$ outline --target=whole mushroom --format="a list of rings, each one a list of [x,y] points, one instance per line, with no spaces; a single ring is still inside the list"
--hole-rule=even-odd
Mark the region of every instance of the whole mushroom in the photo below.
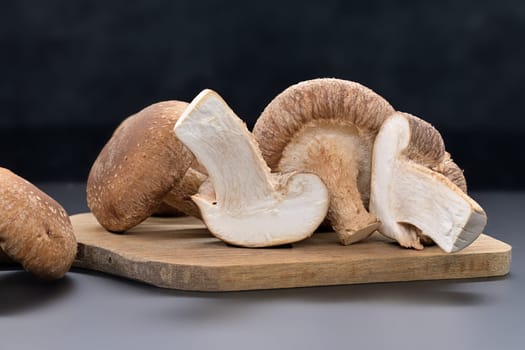
[[[65,210],[56,201],[27,181],[4,168],[0,168],[0,250],[11,260],[19,263],[26,269],[42,279],[59,279],[70,269],[76,254],[77,246],[71,223]]]
[[[90,171],[87,183],[87,199],[89,207],[101,225],[108,230],[114,232],[123,232],[135,226],[156,212],[163,203],[188,215],[200,217],[200,213],[189,197],[196,192],[206,176],[191,166],[196,166],[193,155],[178,141],[173,132],[174,125],[188,104],[180,101],[166,101],[153,104],[123,121],[99,154]]]
[[[255,124],[253,134],[261,149],[263,157],[273,171],[288,172],[292,171],[309,172],[318,175],[327,186],[330,196],[328,219],[344,245],[351,244],[367,237],[380,226],[377,218],[368,212],[372,149],[376,134],[386,118],[395,111],[387,101],[371,90],[357,83],[343,80],[326,78],[307,81],[289,87],[276,97],[264,110]]]

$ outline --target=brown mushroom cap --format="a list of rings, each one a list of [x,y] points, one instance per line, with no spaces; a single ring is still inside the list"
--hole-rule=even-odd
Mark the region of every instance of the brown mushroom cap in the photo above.
[[[461,170],[451,158],[449,153],[445,149],[445,145],[441,135],[431,124],[422,119],[407,113],[397,112],[397,113],[405,116],[408,120],[410,124],[410,130],[411,132],[409,145],[404,154],[411,160],[443,175],[448,178],[464,192],[467,192],[466,180]]]
[[[111,232],[122,232],[138,224],[153,214],[169,193],[180,183],[195,158],[177,139],[173,132],[174,125],[188,104],[180,101],[167,101],[154,104],[123,121],[105,146],[92,166],[87,183],[87,198],[89,207],[101,225]]]
[[[357,128],[358,133],[364,136],[371,134],[376,134],[385,118],[395,111],[387,101],[370,89],[356,82],[330,78],[321,78],[298,83],[288,88],[281,93],[268,104],[258,119],[253,131],[254,135],[259,142],[263,156],[272,169],[276,169],[285,148],[290,142],[301,130],[313,125],[333,125],[339,127],[346,127]]]
[[[441,173],[449,179],[460,188],[463,192],[467,193],[467,186],[466,179],[464,175],[463,171],[450,157],[450,155],[447,151],[443,163],[443,168]]]
[[[370,189],[370,162],[374,138],[385,119],[394,112],[394,108],[384,99],[370,89],[358,83],[337,79],[325,78],[302,82],[288,88],[276,97],[264,110],[257,121],[253,133],[270,168],[275,171],[296,171],[311,172],[317,175],[324,181],[330,192],[330,206],[328,218],[343,244],[349,244],[367,237],[378,226],[377,219],[367,211]]]
[[[1,215],[0,226],[0,248],[9,258],[22,264],[24,268],[42,279],[56,279],[61,277],[69,270],[76,254],[77,246],[71,223],[66,212],[56,201],[27,181],[4,168],[0,168],[0,211]]]

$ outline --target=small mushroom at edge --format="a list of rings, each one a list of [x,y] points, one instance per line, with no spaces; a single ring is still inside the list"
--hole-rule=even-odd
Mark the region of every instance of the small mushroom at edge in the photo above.
[[[428,123],[414,116],[398,112],[385,121],[376,138],[373,153],[371,185],[370,211],[382,221],[379,229],[381,233],[396,240],[401,246],[422,249],[421,234],[429,237],[446,252],[460,251],[471,243],[480,235],[486,224],[486,215],[482,208],[465,193],[466,185],[462,172],[445,151],[443,140],[438,132]]]
[[[296,242],[310,236],[325,217],[329,202],[328,192],[324,184],[316,175],[303,173],[271,174],[253,137],[242,122],[222,99],[219,95],[210,90],[204,90],[196,97],[177,122],[174,129],[177,136],[191,151],[209,174],[208,180],[192,198],[199,207],[204,221],[210,231],[219,238],[231,244],[248,247],[262,247]]]
[[[325,78],[302,82],[288,88],[276,97],[265,109],[257,121],[253,132],[265,159],[273,171],[287,172],[291,171],[310,172],[319,176],[327,186],[330,196],[330,206],[327,218],[337,233],[342,244],[350,244],[366,238],[380,225],[375,217],[367,211],[370,192],[370,177],[372,146],[376,135],[383,121],[395,111],[387,101],[371,90],[357,83],[343,80]]]
[[[108,230],[114,232],[123,232],[135,226],[153,214],[163,202],[186,214],[199,217],[201,213],[188,197],[196,192],[207,176],[192,168],[194,157],[173,134],[173,128],[180,115],[188,105],[186,102],[174,101],[167,101],[153,104],[122,122],[102,150],[91,168],[87,183],[87,199],[89,207],[101,225]]]
[[[42,279],[57,279],[62,277],[70,268],[76,255],[77,245],[69,217],[63,207],[53,199],[29,182],[4,168],[0,168],[0,250],[13,261],[18,262],[26,269]]]

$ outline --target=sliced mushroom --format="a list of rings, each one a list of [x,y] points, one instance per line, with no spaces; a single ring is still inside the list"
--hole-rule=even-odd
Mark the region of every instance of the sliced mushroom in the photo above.
[[[204,221],[211,232],[220,239],[234,245],[249,247],[262,247],[295,242],[309,237],[323,220],[327,212],[329,200],[326,187],[316,175],[296,173],[280,174],[271,174],[253,137],[242,122],[222,99],[219,95],[210,90],[204,90],[196,97],[177,122],[175,126],[175,132],[177,136],[205,168],[209,176],[197,195],[192,196],[193,201],[199,206]]]
[[[184,102],[174,101],[166,101],[149,106],[121,123],[101,152],[92,166],[87,183],[87,199],[89,207],[101,225],[110,231],[121,232],[133,227],[152,215],[162,203],[166,203],[172,207],[189,215],[200,217],[199,209],[191,202],[189,196],[195,193],[206,176],[191,168],[194,157],[174,136],[173,129],[175,123],[188,104]]]
[[[320,177],[326,185],[330,194],[330,204],[328,218],[343,244],[349,244],[367,238],[379,225],[377,219],[367,211],[370,191],[370,162],[375,135],[383,122],[394,110],[384,99],[369,89],[355,82],[333,79],[318,79],[300,83],[290,87],[276,97],[265,109],[256,123],[253,133],[260,146],[263,156],[272,170],[285,172],[294,171],[314,173]]]
[[[440,247],[447,252],[459,251],[469,245],[480,235],[486,224],[486,215],[482,208],[462,190],[467,188],[461,171],[445,151],[443,140],[438,132],[429,124],[416,117],[402,113],[396,113],[384,122],[376,138],[373,153],[370,211],[382,221],[378,231],[396,240],[401,246],[423,249],[420,239],[421,234],[428,236]]]
[[[65,210],[54,200],[27,181],[4,168],[0,168],[0,250],[12,260],[19,263],[26,269],[42,279],[59,279],[70,269],[76,254],[77,246],[71,223]]]

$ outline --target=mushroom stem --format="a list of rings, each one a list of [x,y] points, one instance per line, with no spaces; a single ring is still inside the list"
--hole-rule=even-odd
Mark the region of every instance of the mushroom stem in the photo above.
[[[360,136],[348,127],[344,128],[327,125],[323,128],[307,128],[298,134],[294,139],[285,149],[279,164],[279,170],[284,171],[300,170],[318,175],[327,187],[330,194],[330,207],[328,213],[328,219],[343,245],[347,245],[360,241],[366,238],[378,228],[379,223],[375,216],[369,213],[365,207],[368,203],[369,197],[370,160],[372,141]]]
[[[169,206],[176,209],[184,214],[196,217],[201,218],[200,212],[193,201],[192,201],[190,196],[197,193],[202,183],[206,180],[207,176],[190,167],[177,185],[164,197],[163,202]]]
[[[216,201],[222,204],[224,210],[231,211],[242,209],[245,204],[249,206],[260,200],[275,199],[274,181],[270,175],[270,171],[256,150],[254,142],[248,138],[242,129],[246,127],[242,123],[221,99],[210,90],[203,90],[188,109],[191,113],[183,114],[175,128],[178,138],[189,148],[199,161],[207,170],[215,191]],[[246,182],[246,178],[252,179]]]
[[[227,105],[218,94],[210,90],[205,90],[196,97],[177,122],[174,129],[177,137],[195,156],[201,165],[206,168],[214,193],[202,190],[192,198],[200,209],[205,222],[212,233],[231,244],[254,247],[274,245],[294,242],[309,237],[325,217],[328,207],[328,193],[323,183],[317,176],[309,174],[295,174],[273,175],[263,159],[256,143],[244,124]]]
[[[394,115],[383,124],[376,138],[373,155],[370,209],[381,221],[379,232],[398,241],[402,246],[423,249],[419,238],[418,229],[428,236],[446,252],[454,252],[465,248],[479,236],[486,223],[486,215],[482,208],[447,177],[409,159],[405,155],[410,144],[411,133],[409,121],[402,115]]]

